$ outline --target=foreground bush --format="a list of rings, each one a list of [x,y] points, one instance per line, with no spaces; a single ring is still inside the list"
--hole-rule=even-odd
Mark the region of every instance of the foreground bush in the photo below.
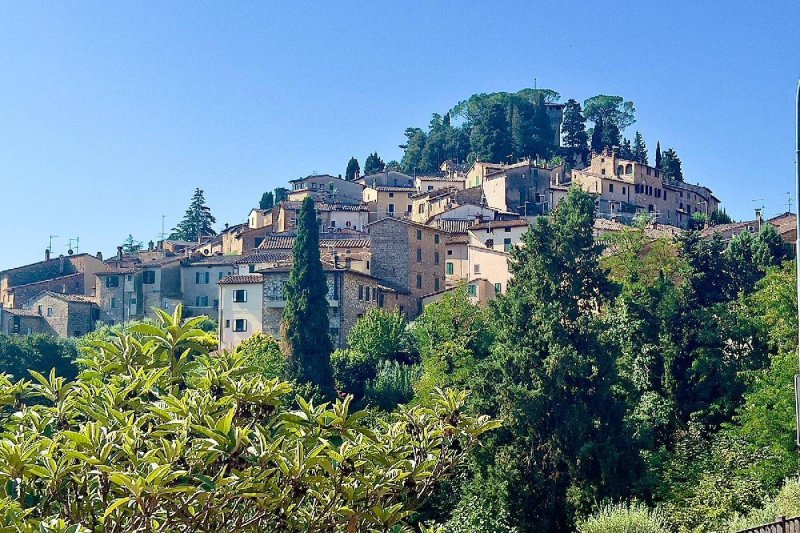
[[[251,368],[245,352],[209,355],[206,334],[195,327],[202,317],[182,321],[179,308],[173,316],[160,312],[160,325],[140,324],[111,341],[97,341],[80,362],[84,369],[75,381],[34,373],[34,381],[13,381],[5,374],[0,379],[0,531],[85,531],[132,532],[247,531],[272,532],[313,531],[376,532],[406,530],[405,521],[438,484],[454,472],[482,433],[498,425],[484,417],[468,417],[461,412],[465,393],[441,391],[429,408],[402,408],[375,427],[365,425],[365,413],[349,413],[349,399],[316,406],[298,397],[295,411],[281,407],[292,386]]]
[[[788,518],[792,518],[800,516],[800,479],[788,480],[776,496],[766,501],[764,507],[753,511],[744,516],[738,516],[729,524],[729,531],[735,532],[773,522],[784,516]]]
[[[666,533],[670,531],[665,520],[659,511],[650,509],[643,504],[637,503],[608,505],[600,508],[596,514],[580,522],[578,526],[578,533]]]

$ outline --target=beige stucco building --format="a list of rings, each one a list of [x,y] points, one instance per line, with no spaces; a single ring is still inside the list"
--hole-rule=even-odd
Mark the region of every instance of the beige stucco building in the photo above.
[[[220,349],[233,349],[240,343],[254,334],[262,331],[263,309],[263,276],[260,274],[229,275],[218,281],[219,293],[219,331]]]

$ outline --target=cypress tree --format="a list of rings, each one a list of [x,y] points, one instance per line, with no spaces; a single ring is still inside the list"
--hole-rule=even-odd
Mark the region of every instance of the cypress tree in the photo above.
[[[306,198],[303,202],[298,220],[297,235],[293,249],[293,261],[289,281],[285,287],[286,306],[283,313],[283,320],[281,325],[283,348],[288,361],[288,376],[302,383],[311,383],[317,385],[326,394],[332,393],[334,389],[330,357],[333,347],[329,332],[328,304],[327,297],[328,287],[320,258],[318,230],[314,205],[312,198]]]
[[[646,146],[643,137],[639,131],[637,131],[633,142],[633,154],[634,160],[642,164],[647,165],[648,163],[648,155]]]
[[[661,167],[662,159],[660,147],[660,141],[658,141],[657,144],[655,156],[655,168],[656,168],[660,169]]]
[[[585,125],[586,120],[582,113],[581,107],[579,103],[573,99],[569,99],[566,103],[563,114],[563,121],[562,125],[563,137],[563,143],[566,148],[571,148],[585,151],[587,146],[588,138]]]
[[[357,159],[355,157],[351,157],[347,165],[345,176],[345,180],[351,181],[356,179],[360,172],[360,166]]]
[[[274,207],[274,196],[273,192],[268,192],[263,193],[262,197],[259,203],[259,209],[265,210],[270,209]]]
[[[604,150],[603,140],[604,134],[603,132],[604,128],[604,124],[602,118],[598,118],[592,131],[591,142],[591,150],[596,153],[600,153]]]

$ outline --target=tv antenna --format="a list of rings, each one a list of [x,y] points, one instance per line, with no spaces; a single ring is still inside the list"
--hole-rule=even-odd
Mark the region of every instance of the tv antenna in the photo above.
[[[165,219],[167,215],[163,214],[161,216],[161,227],[160,240],[164,240],[166,236],[165,231]]]
[[[786,194],[787,198],[787,211],[791,213],[792,209],[793,201],[791,192],[787,192]]]
[[[69,238],[67,243],[65,246],[68,250],[68,255],[72,255],[73,253],[77,253],[77,251],[79,247],[79,237],[75,237],[77,238]],[[73,247],[73,243],[75,243],[75,246],[73,250]]]
[[[50,235],[49,236],[49,240],[48,251],[49,249],[52,253],[52,245],[53,239],[58,237],[58,235],[54,235],[52,234]]]

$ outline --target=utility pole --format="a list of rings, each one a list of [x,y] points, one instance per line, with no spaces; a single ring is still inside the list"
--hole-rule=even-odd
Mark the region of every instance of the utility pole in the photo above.
[[[796,92],[796,150],[795,171],[796,175],[795,186],[795,192],[796,198],[800,198],[800,80],[798,80]],[[800,396],[798,396],[800,380],[800,374],[795,374],[795,381],[796,412],[797,424],[796,442],[800,446]],[[796,216],[796,240],[795,244],[796,266],[800,265],[800,248],[800,216]],[[800,268],[796,268],[797,293],[800,298]],[[800,328],[798,331],[798,367],[800,370]],[[800,312],[798,312],[798,324],[800,324]]]

